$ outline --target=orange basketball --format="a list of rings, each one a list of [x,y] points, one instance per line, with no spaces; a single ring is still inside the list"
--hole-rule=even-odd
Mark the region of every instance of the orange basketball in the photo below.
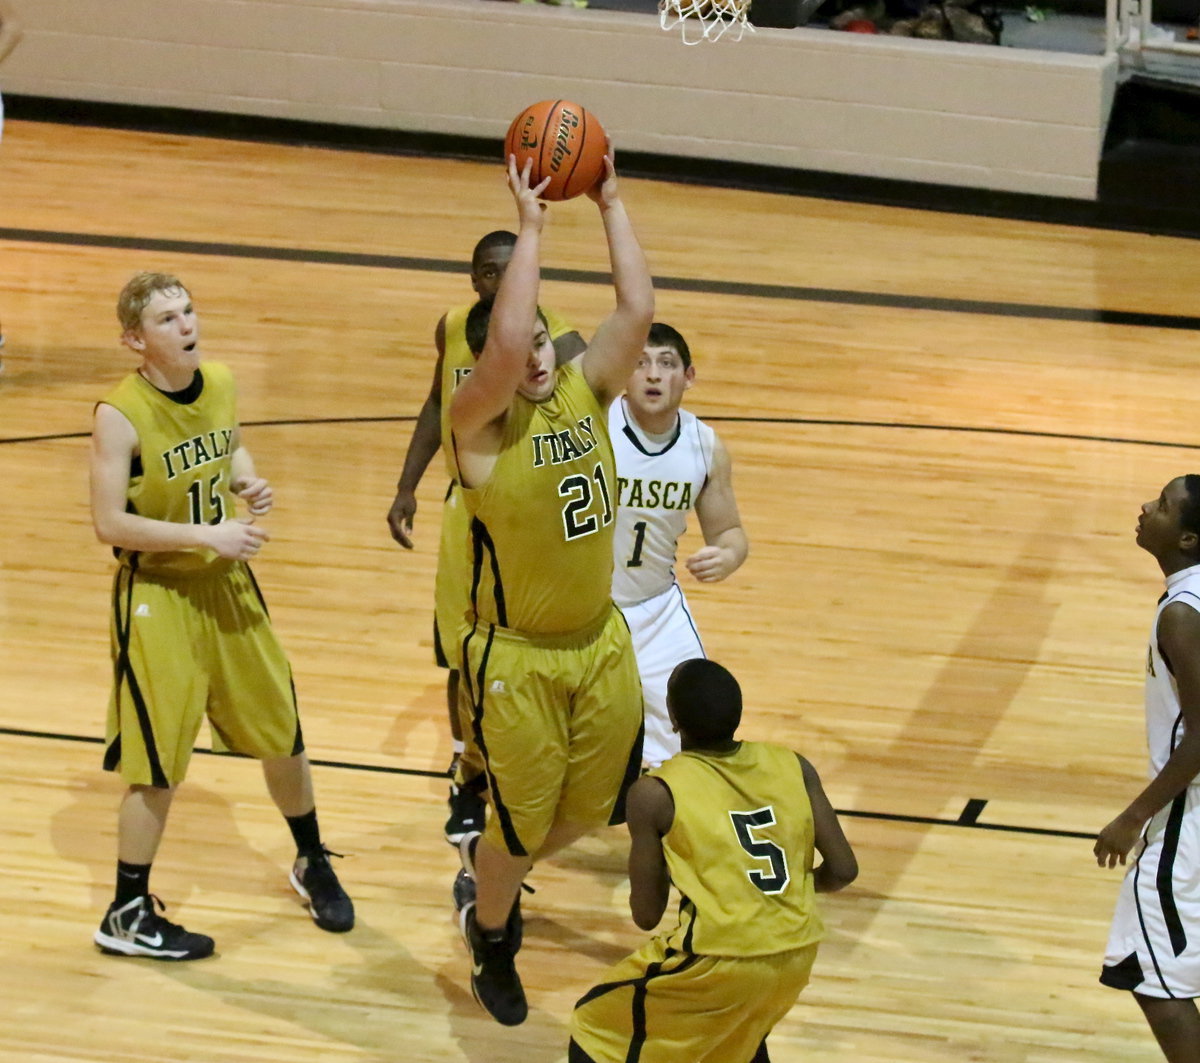
[[[564,100],[544,100],[528,107],[511,122],[505,141],[504,156],[514,155],[519,173],[528,159],[532,159],[530,182],[532,188],[548,175],[551,183],[541,192],[541,198],[554,201],[570,199],[589,190],[605,173],[606,134],[600,123],[580,105]]]

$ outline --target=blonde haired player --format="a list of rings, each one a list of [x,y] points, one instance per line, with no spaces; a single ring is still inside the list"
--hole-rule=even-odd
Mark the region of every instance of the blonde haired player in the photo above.
[[[117,301],[123,341],[140,359],[140,365],[96,405],[92,442],[91,507],[96,534],[117,556],[111,623],[115,682],[110,704],[104,767],[120,773],[127,786],[118,818],[118,865],[115,897],[93,939],[104,952],[169,960],[194,960],[213,953],[214,940],[163,919],[149,890],[150,871],[176,789],[183,781],[198,731],[207,715],[216,747],[260,758],[270,794],[288,823],[298,848],[290,880],[320,928],[339,933],[353,928],[354,908],[334,874],[319,834],[309,764],[304,749],[290,667],[268,619],[262,596],[247,564],[270,538],[258,519],[270,512],[274,494],[241,441],[231,372],[222,364],[201,361],[199,324],[190,293],[174,275],[142,272],[128,282]],[[249,516],[236,517],[239,501]]]
[[[682,752],[636,781],[628,799],[630,906],[634,921],[644,930],[654,930],[665,912],[672,883],[681,894],[678,923],[617,964],[577,1004],[572,1017],[569,1063],[679,1063],[768,1063],[766,1035],[790,1009],[807,983],[824,927],[814,894],[842,889],[857,877],[857,861],[810,762],[775,744],[735,740],[742,712],[741,689],[729,671],[707,658],[679,663],[669,679],[667,699],[671,719],[681,733]]]
[[[683,396],[696,379],[690,349],[684,337],[670,325],[655,321],[623,397],[609,408],[609,431],[617,464],[619,505],[614,543],[613,597],[629,624],[639,666],[645,710],[644,765],[655,767],[680,750],[679,739],[671,725],[666,708],[666,683],[678,662],[706,655],[675,570],[677,543],[686,528],[688,513],[695,510],[706,544],[684,562],[686,569],[701,583],[723,580],[743,564],[750,548],[740,518],[732,483],[732,464],[726,448],[712,428],[681,407]]]

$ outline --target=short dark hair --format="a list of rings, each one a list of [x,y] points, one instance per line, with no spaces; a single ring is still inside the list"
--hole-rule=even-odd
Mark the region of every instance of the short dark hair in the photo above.
[[[465,332],[468,347],[476,357],[481,353],[486,342],[492,307],[492,303],[479,300],[469,310],[466,321]]]
[[[507,230],[496,230],[488,233],[479,240],[473,250],[471,263],[473,271],[477,268],[481,257],[486,251],[498,246],[515,246],[517,235]]]
[[[667,700],[679,729],[693,741],[702,744],[719,743],[731,740],[740,723],[742,711],[742,697],[739,683],[728,670],[710,659],[694,658],[683,662],[674,669],[668,682]]]
[[[493,305],[491,301],[479,300],[470,309],[467,316],[465,327],[465,333],[467,344],[472,353],[477,357],[481,354],[486,342]],[[542,310],[538,307],[537,314],[542,323],[548,327],[548,323]]]
[[[1180,507],[1180,525],[1182,529],[1200,535],[1200,474],[1186,474],[1183,478],[1186,498]]]
[[[669,325],[661,322],[654,322],[650,328],[647,339],[647,346],[658,347],[671,347],[677,352],[685,368],[692,366],[692,358],[689,347],[685,339],[676,329]]]

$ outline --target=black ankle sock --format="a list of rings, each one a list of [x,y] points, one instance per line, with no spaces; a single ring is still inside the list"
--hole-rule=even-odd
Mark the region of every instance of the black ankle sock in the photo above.
[[[118,861],[116,880],[115,902],[120,908],[138,897],[147,895],[149,891],[148,883],[151,869],[151,864],[140,865]]]
[[[285,817],[297,846],[298,855],[308,857],[315,856],[321,852],[322,848],[316,810],[314,809],[307,814],[291,817]]]

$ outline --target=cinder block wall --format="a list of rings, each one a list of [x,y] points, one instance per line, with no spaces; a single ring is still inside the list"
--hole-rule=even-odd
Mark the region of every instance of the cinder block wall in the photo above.
[[[998,190],[1095,199],[1101,142],[1117,74],[1111,58],[806,30],[763,29],[740,40],[687,47],[659,29],[655,16],[473,0],[15,0],[27,34],[0,72],[4,92],[193,109],[500,138],[512,116],[534,99],[570,97],[595,110],[624,149]]]

